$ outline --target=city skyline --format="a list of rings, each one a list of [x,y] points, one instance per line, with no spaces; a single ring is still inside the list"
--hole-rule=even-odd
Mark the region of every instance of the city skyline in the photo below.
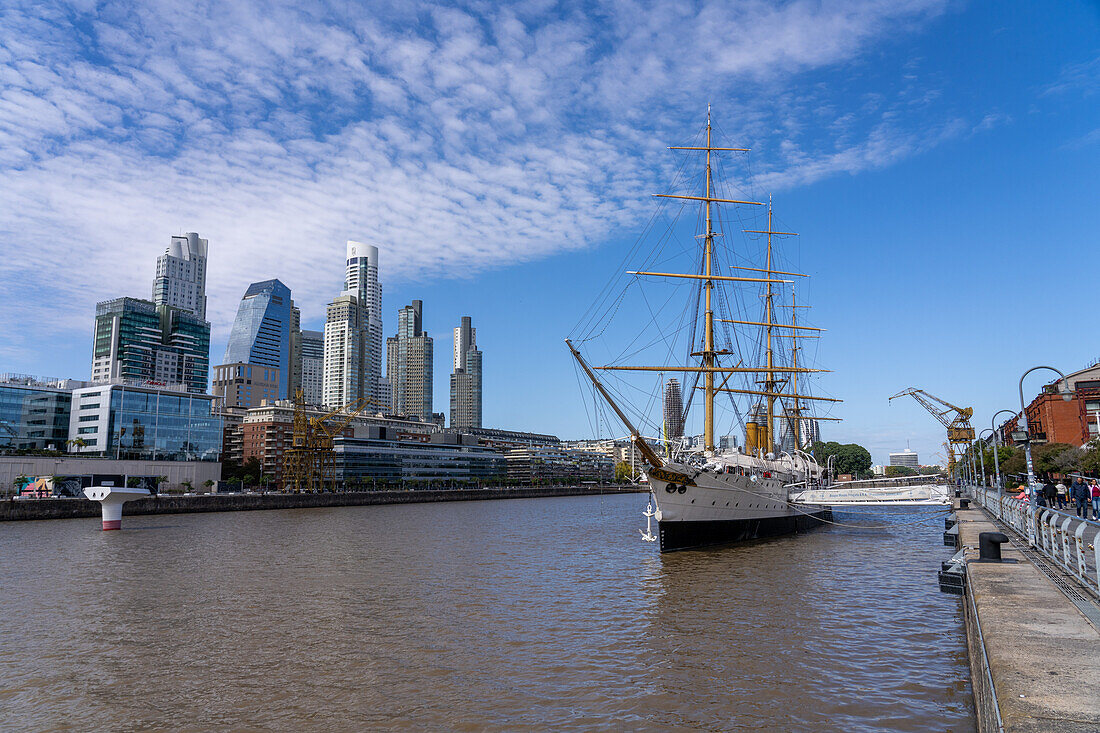
[[[332,270],[348,238],[378,243],[386,252],[381,273],[390,303],[428,302],[425,330],[444,334],[460,314],[471,314],[493,359],[486,366],[485,424],[581,437],[608,433],[584,415],[567,353],[559,342],[621,262],[652,211],[649,194],[662,191],[679,161],[663,148],[691,138],[711,101],[725,141],[751,147],[752,190],[774,193],[781,224],[802,234],[794,264],[811,275],[811,323],[828,329],[814,356],[827,369],[820,386],[845,401],[821,437],[866,444],[879,464],[907,438],[926,461],[941,451],[940,426],[917,405],[885,401],[908,385],[975,408],[975,428],[999,408],[1019,409],[1015,383],[1028,367],[1046,361],[1069,373],[1096,360],[1087,315],[1060,306],[1059,294],[1087,284],[1077,276],[1097,263],[1094,172],[1098,164],[1096,10],[1078,2],[1041,10],[1025,3],[951,4],[929,0],[894,6],[858,6],[857,12],[793,5],[735,11],[712,5],[657,12],[632,32],[626,18],[612,14],[603,30],[584,17],[517,9],[438,9],[410,31],[421,46],[406,44],[402,10],[383,11],[372,28],[359,17],[325,18],[276,10],[286,45],[303,49],[291,62],[265,39],[258,18],[239,5],[192,16],[152,6],[104,14],[87,39],[67,32],[60,18],[12,13],[9,28],[25,40],[26,58],[2,62],[21,97],[0,103],[1,119],[22,119],[0,158],[0,227],[10,248],[0,278],[11,292],[64,291],[65,299],[19,297],[0,306],[0,362],[10,371],[85,377],[94,304],[124,294],[145,298],[149,261],[163,237],[195,230],[211,243],[206,293],[214,354],[222,351],[239,295],[249,282],[278,277],[293,290],[303,310],[302,328],[318,330],[341,274]],[[688,35],[702,17],[719,27],[791,29],[783,43],[759,34],[704,43],[691,68],[666,41],[648,42],[655,27]],[[222,77],[222,68],[242,68],[274,83],[282,116],[268,117],[257,91]],[[211,57],[202,63],[175,44],[186,26],[208,32]],[[309,33],[340,43],[361,66],[326,61]],[[1051,247],[1059,259],[1046,286],[1028,280]],[[303,97],[286,80],[313,74],[324,94]],[[219,27],[234,27],[250,44],[231,45]],[[449,373],[436,367],[434,392],[445,395]],[[87,256],[79,268],[70,264],[72,242]],[[66,111],[71,100],[85,100],[83,118]],[[36,74],[22,62],[32,57],[51,74]],[[1036,393],[1043,377],[1025,383],[1025,395]],[[358,91],[369,106],[345,105]]]

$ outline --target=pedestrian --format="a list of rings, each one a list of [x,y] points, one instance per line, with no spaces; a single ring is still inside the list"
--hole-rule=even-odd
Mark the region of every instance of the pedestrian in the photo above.
[[[1045,482],[1037,493],[1037,499],[1036,506],[1046,507],[1051,505],[1051,503],[1056,495],[1056,488],[1049,478],[1048,476]]]
[[[1072,498],[1076,505],[1076,513],[1078,517],[1088,519],[1088,509],[1091,502],[1091,492],[1088,486],[1077,476],[1070,488]]]
[[[1096,479],[1092,479],[1090,489],[1092,501],[1093,517],[1093,521],[1100,521],[1100,484]]]
[[[1056,505],[1058,509],[1064,509],[1066,506],[1068,489],[1063,480],[1059,480],[1056,486],[1057,494],[1056,500],[1057,504]]]

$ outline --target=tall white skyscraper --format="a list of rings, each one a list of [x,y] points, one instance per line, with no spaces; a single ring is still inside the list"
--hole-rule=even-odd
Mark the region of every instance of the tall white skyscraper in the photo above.
[[[324,336],[324,356],[323,401],[326,406],[339,407],[361,398],[373,399],[376,405],[385,406],[388,395],[382,395],[382,320],[381,315],[382,289],[378,279],[378,248],[353,241],[347,241],[344,291],[328,307]]]
[[[189,232],[182,236],[172,236],[170,244],[158,259],[153,289],[153,302],[157,305],[168,305],[206,319],[206,299],[205,290],[208,248],[208,240],[200,238],[196,232]]]
[[[482,354],[476,347],[476,329],[472,327],[470,316],[463,316],[459,327],[454,328],[454,368],[450,382],[450,423],[452,428],[482,428]]]

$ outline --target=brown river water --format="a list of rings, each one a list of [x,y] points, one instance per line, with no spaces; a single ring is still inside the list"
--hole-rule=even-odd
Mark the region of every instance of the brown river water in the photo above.
[[[934,509],[859,509],[835,514],[844,525],[736,547],[661,555],[638,534],[644,494],[124,518],[122,532],[101,532],[98,519],[0,523],[0,730],[173,730],[688,731],[969,731],[975,727],[960,601],[937,591],[936,572],[951,550],[942,545],[943,521]]]

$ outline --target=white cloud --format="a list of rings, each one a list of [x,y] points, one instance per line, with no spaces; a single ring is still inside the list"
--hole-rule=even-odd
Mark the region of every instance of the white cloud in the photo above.
[[[88,331],[94,302],[124,294],[147,296],[154,260],[171,234],[194,230],[211,240],[210,311],[216,334],[226,330],[247,282],[276,276],[288,283],[305,312],[316,316],[341,285],[343,242],[350,237],[382,246],[384,280],[452,275],[458,260],[466,273],[598,242],[610,232],[634,227],[672,164],[662,147],[698,126],[706,99],[714,101],[736,135],[772,143],[758,153],[759,185],[796,186],[831,174],[884,166],[958,133],[959,121],[940,121],[932,134],[890,119],[902,103],[794,86],[798,73],[850,61],[879,38],[942,13],[944,0],[866,1],[836,6],[814,2],[665,4],[612,0],[596,6],[571,6],[551,17],[546,5],[452,8],[399,5],[364,10],[292,3],[101,3],[93,10],[11,6],[0,24],[0,231],[5,241],[0,284],[66,291],[65,301],[31,298],[5,301],[0,323],[39,323],[42,339]]]

